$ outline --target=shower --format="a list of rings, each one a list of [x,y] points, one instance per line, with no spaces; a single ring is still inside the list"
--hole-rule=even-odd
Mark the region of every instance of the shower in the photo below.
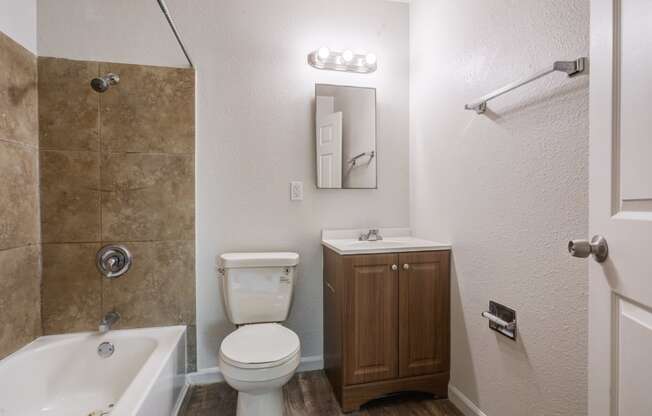
[[[108,75],[92,79],[90,83],[92,89],[99,93],[102,93],[108,90],[111,86],[119,83],[120,79],[119,75],[111,73],[106,74]]]

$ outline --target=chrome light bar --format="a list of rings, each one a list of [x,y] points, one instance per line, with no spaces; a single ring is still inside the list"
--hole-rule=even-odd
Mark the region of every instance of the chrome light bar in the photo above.
[[[377,69],[377,59],[375,55],[371,53],[363,54],[356,54],[349,50],[341,51],[333,51],[325,47],[321,48],[308,54],[308,63],[317,69],[328,70],[342,71],[360,73],[374,73]]]

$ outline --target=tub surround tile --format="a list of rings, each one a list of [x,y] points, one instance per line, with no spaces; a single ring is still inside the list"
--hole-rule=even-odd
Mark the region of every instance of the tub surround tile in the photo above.
[[[37,62],[35,56],[0,31],[0,324],[0,360],[41,335],[41,275],[38,174]]]
[[[112,280],[103,280],[104,313],[115,309],[122,316],[115,328],[127,328],[190,324],[195,323],[195,292],[194,241],[167,241],[165,242],[145,242],[123,243],[133,253],[134,262],[130,271],[118,279]]]
[[[0,139],[14,141],[34,146],[38,146],[37,84],[37,72],[36,57],[30,52],[0,31]]]
[[[194,171],[194,70],[78,61],[43,57],[39,61],[41,191],[43,250],[43,330],[48,334],[95,330],[103,314],[115,308],[122,316],[115,328],[149,327],[182,324],[189,325],[188,342],[189,365],[193,369],[196,344],[195,336]],[[111,243],[124,244],[133,252],[134,264],[130,272],[116,280],[105,280],[95,268],[95,255],[102,246]],[[100,95],[89,87],[90,79],[112,71],[120,76],[120,83]]]
[[[95,255],[101,246],[98,242],[88,244],[44,244],[42,249],[43,263],[42,305],[43,311],[43,330],[45,334],[52,334],[96,330],[102,315],[102,299],[101,292],[102,278],[95,266]]]
[[[41,208],[42,238],[43,242],[91,242],[100,241],[100,157],[98,152],[66,151],[40,151],[41,193]]]
[[[0,251],[0,312],[0,359],[17,350],[37,337],[41,335],[41,305],[39,272],[40,268],[40,254],[38,246],[30,246]]]
[[[40,57],[38,61],[38,79],[40,134],[40,145],[42,149],[73,150],[91,150],[98,151],[100,146],[99,125],[99,94],[91,89],[90,81],[99,75],[99,62],[79,61],[57,58]]]
[[[194,240],[194,166],[193,155],[166,155],[112,153],[102,157],[102,241]]]
[[[36,244],[40,241],[39,220],[38,171],[38,152],[35,148],[12,142],[0,141],[0,250],[20,247],[32,244]]]
[[[101,127],[103,151],[117,152],[176,153],[194,154],[194,138],[195,114],[194,103],[195,75],[194,70],[188,69],[109,63],[102,63],[99,70],[103,74],[111,72],[120,75],[120,83],[101,95]]]

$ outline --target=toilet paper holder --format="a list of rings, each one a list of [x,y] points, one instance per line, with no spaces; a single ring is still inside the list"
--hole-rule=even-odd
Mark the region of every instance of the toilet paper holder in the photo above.
[[[517,327],[516,312],[512,309],[493,301],[489,301],[489,311],[484,311],[481,315],[489,321],[489,328],[513,340],[516,340]]]

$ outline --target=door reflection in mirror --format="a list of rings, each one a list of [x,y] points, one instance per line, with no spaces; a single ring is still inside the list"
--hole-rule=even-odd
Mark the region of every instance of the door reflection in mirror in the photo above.
[[[315,100],[317,181],[318,188],[354,189],[375,189],[377,185],[376,162],[377,158],[376,141],[376,89],[370,88],[317,84]]]

